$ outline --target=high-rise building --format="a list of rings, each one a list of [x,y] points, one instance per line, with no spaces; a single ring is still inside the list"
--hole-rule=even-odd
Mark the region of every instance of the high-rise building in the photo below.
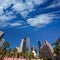
[[[29,54],[30,50],[30,39],[31,38],[27,37],[26,38],[21,40],[20,47],[16,47],[18,52],[22,52],[26,53],[27,49]]]
[[[20,48],[20,52],[24,52],[23,51],[24,39],[21,40]]]
[[[23,51],[24,39],[22,39],[19,47],[16,47],[18,52],[23,52]]]
[[[41,48],[41,43],[42,42],[38,41],[38,51],[39,57],[41,57],[40,46]]]
[[[40,49],[41,45],[41,42],[39,40],[38,42],[38,46]]]
[[[52,44],[47,43],[49,42],[45,40],[44,42],[44,46],[42,46],[41,45],[40,50],[42,54],[42,57],[47,58],[53,58],[54,56],[54,50],[52,46],[50,45]]]
[[[27,37],[25,39],[26,48],[30,48],[30,39],[31,38]]]
[[[28,37],[25,38],[25,44],[24,42],[25,48],[25,50],[28,50],[28,54],[30,51],[30,38]],[[25,52],[26,52],[27,51],[25,51]]]

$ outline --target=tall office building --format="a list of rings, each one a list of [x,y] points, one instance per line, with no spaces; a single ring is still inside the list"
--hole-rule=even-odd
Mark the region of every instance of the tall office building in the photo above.
[[[41,43],[42,42],[38,41],[38,51],[39,57],[41,57],[40,46],[41,48]]]
[[[38,42],[38,48],[42,47],[41,46],[41,42],[39,40]]]
[[[26,51],[27,49],[29,54],[30,50],[30,39],[31,38],[27,37],[26,38],[21,40],[20,47],[16,47],[18,52],[22,52],[26,53]]]
[[[16,47],[18,52],[23,52],[24,46],[24,39],[21,39],[21,42],[19,47]]]
[[[24,52],[23,51],[24,39],[21,40],[20,48],[20,52]]]
[[[23,51],[24,39],[22,39],[19,47],[16,47],[18,52],[23,52]]]
[[[25,48],[25,50],[28,49],[28,54],[30,51],[30,38],[28,37],[25,38],[25,44],[24,42]]]
[[[53,58],[54,56],[54,50],[52,46],[50,45],[52,44],[47,43],[49,42],[45,40],[44,42],[44,46],[42,46],[41,45],[40,50],[42,54],[42,57],[47,58]]]

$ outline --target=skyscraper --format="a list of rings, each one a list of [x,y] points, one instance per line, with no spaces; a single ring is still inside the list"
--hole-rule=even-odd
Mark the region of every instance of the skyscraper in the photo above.
[[[24,52],[23,51],[24,39],[21,40],[20,48],[20,52]]]
[[[44,46],[42,46],[41,45],[40,50],[42,54],[42,57],[47,58],[53,58],[54,56],[54,50],[52,46],[50,45],[52,44],[47,43],[49,42],[45,40],[44,42]]]
[[[27,37],[25,39],[25,49],[28,50],[28,54],[30,51],[30,39],[31,38]]]
[[[38,42],[38,46],[40,49],[41,45],[41,42],[39,40]]]
[[[24,43],[24,39],[21,39],[21,42],[19,47],[16,47],[18,52],[23,52]]]
[[[29,54],[30,50],[30,39],[31,38],[27,37],[26,38],[21,40],[20,47],[16,47],[18,52],[22,52],[26,53],[27,49]]]
[[[39,56],[40,57],[41,57],[40,46],[41,48],[41,43],[42,42],[38,41],[38,50],[39,54],[38,52]]]
[[[18,52],[23,52],[23,51],[24,39],[22,39],[19,47],[16,47]]]

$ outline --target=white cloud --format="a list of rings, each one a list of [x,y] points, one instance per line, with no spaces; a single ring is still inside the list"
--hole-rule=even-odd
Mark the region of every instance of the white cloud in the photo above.
[[[13,9],[17,12],[19,13],[24,17],[26,17],[30,11],[31,12],[34,11],[37,4],[38,5],[42,4],[47,0],[26,0],[26,2],[22,2],[20,1],[15,4],[14,5],[12,8]],[[27,12],[28,13],[26,13],[26,12]],[[25,16],[24,15],[25,13]]]
[[[29,14],[28,13],[34,10],[35,4],[39,5],[40,4],[44,2],[43,0],[38,0],[40,1],[36,0],[26,0],[26,2],[22,2],[22,0],[0,0],[0,15],[2,15],[3,15],[4,11],[4,9],[6,9],[10,6],[11,6],[12,3],[13,5],[12,9],[13,9],[19,13],[24,17],[25,17]],[[8,20],[8,18],[4,16],[2,17],[7,18]],[[6,13],[7,14],[10,12]],[[2,16],[0,16],[1,18]],[[1,20],[3,18],[0,19]]]
[[[31,1],[27,1],[29,2],[26,2],[26,7],[27,5],[26,9],[31,12],[32,11],[34,10],[34,5]]]
[[[3,6],[0,6],[0,15],[2,15],[4,13],[3,8]]]
[[[50,23],[51,23],[54,16],[54,15],[47,14],[43,14],[38,16],[37,17],[28,19],[27,22],[30,26],[36,27],[40,28],[45,26]]]
[[[9,24],[8,20],[9,21],[16,17],[12,11],[8,11],[4,12],[4,9],[7,9],[11,4],[15,4],[15,0],[14,1],[10,0],[0,0],[0,28],[3,27],[7,27]]]
[[[52,4],[47,7],[48,8],[52,8],[60,6],[60,0],[54,0]]]
[[[15,4],[17,2],[14,0],[1,0],[0,3],[0,16],[2,13],[3,12],[5,11],[2,11],[10,6],[12,5],[10,4]]]
[[[25,4],[18,2],[20,3],[16,3],[12,8],[19,12],[24,11],[26,8]]]
[[[33,0],[33,2],[35,5],[39,5],[44,3],[45,2],[47,1],[45,0]]]
[[[47,1],[45,0],[26,0],[26,2],[31,2],[36,5],[39,5],[44,3],[45,2]]]
[[[28,1],[30,2],[22,3],[24,2],[19,2],[15,4],[12,8],[13,9],[24,17],[25,17],[29,14],[28,13],[34,10],[34,6],[32,2]]]
[[[23,11],[20,13],[25,19],[27,17],[28,13],[28,11]]]
[[[29,26],[25,25],[23,26],[17,28],[27,28]]]
[[[19,27],[25,24],[23,21],[15,21],[17,22],[10,23],[10,27]]]
[[[34,9],[35,5],[37,5],[41,4],[45,2],[45,0],[44,1],[42,0],[26,0],[26,2],[24,2],[21,0],[0,0],[0,14],[1,16],[4,12],[4,9],[6,9],[10,6],[11,6],[12,3],[13,5],[12,10],[14,10],[20,14],[24,17],[26,17],[28,14],[30,12],[34,10],[36,9]],[[24,15],[25,13],[25,16]]]
[[[12,12],[8,12],[4,15],[0,15],[0,27],[6,27],[10,24],[9,21],[16,17],[15,14],[14,16]]]
[[[23,24],[19,23],[11,23],[10,26],[12,27],[21,26]]]
[[[14,16],[9,16],[3,15],[1,16],[0,17],[0,21],[4,21],[2,22],[7,21],[8,21],[16,17]]]
[[[6,27],[10,24],[9,23],[4,21],[5,22],[0,22],[0,28]]]
[[[27,17],[29,13],[30,12],[34,11],[36,6],[36,5],[40,5],[47,1],[48,0],[26,0],[26,2],[24,2],[21,0],[0,0],[0,25],[1,27],[5,27],[9,25],[9,26],[13,27],[11,26],[15,27],[13,26],[20,26],[25,24],[20,22],[9,23],[9,21],[13,19],[14,18],[16,18],[16,15],[12,12],[14,11],[8,11],[4,12],[4,9],[10,8],[8,7],[11,6],[12,3],[13,5],[11,9],[17,12],[23,17]],[[50,23],[52,22],[53,16],[48,14],[42,14],[44,15],[40,15],[34,18],[31,18],[27,20],[27,22],[30,26],[37,27],[41,27],[45,26]],[[52,3],[54,4],[50,5],[52,7],[59,6],[60,5],[60,1],[59,1],[56,0],[55,3],[57,1],[58,3],[59,4]],[[49,7],[49,8],[50,8],[51,7]]]

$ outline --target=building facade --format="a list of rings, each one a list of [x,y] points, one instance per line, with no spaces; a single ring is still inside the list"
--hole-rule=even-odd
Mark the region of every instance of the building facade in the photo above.
[[[36,58],[37,56],[37,51],[36,46],[33,46],[31,49],[32,52],[34,57]]]
[[[30,39],[31,38],[27,37],[26,38],[21,40],[20,47],[16,47],[18,52],[22,52],[26,53],[27,49],[29,54],[30,50]]]
[[[40,50],[42,54],[42,57],[45,58],[53,58],[54,56],[54,50],[52,46],[50,45],[52,44],[47,43],[49,42],[45,40],[44,42],[44,46],[42,46],[41,45]]]
[[[23,51],[24,39],[21,39],[21,42],[19,47],[16,47],[17,51],[19,52],[23,52]]]
[[[38,53],[39,57],[41,57],[40,46],[41,48],[41,43],[42,42],[38,41]]]
[[[30,39],[31,38],[27,37],[25,39],[25,50],[29,50],[28,51],[29,54],[30,50]],[[26,52],[26,51],[25,51],[25,52]]]

